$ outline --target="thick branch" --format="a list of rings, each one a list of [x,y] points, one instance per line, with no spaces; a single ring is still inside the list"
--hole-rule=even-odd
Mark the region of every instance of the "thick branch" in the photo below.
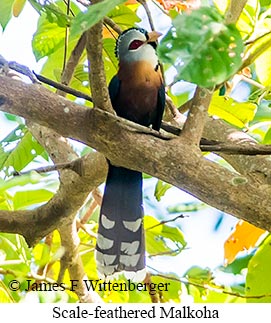
[[[65,254],[61,262],[65,268],[69,269],[70,279],[77,281],[78,285],[76,289],[77,294],[81,303],[93,303],[102,302],[102,300],[98,294],[94,291],[88,291],[84,282],[84,280],[88,279],[85,273],[81,258],[79,254],[78,247],[79,249],[80,240],[77,233],[76,223],[76,219],[74,219],[73,223],[68,225],[62,226],[59,231],[61,238],[62,244],[65,245]]]
[[[246,4],[247,0],[231,0],[226,11],[226,22],[227,24],[236,23],[243,9]]]
[[[221,210],[239,217],[267,230],[271,230],[271,202],[269,186],[260,186],[247,177],[238,175],[221,166],[203,158],[199,150],[190,145],[180,138],[166,141],[152,136],[127,130],[127,126],[123,127],[120,119],[104,111],[82,107],[57,96],[38,85],[29,85],[0,76],[0,107],[2,111],[13,113],[55,129],[64,136],[73,138],[85,143],[101,152],[115,164],[145,172],[172,184],[188,192],[209,204]],[[10,212],[3,211],[0,218],[3,222],[3,216],[16,221]],[[99,178],[99,169],[94,169],[97,175]],[[77,190],[76,184],[72,190]],[[101,181],[100,177],[95,186]],[[76,196],[76,191],[71,194]],[[40,214],[41,220],[44,215]]]
[[[246,176],[256,182],[260,185],[271,184],[271,163],[270,158],[263,156],[256,156],[234,155],[219,153],[237,172],[241,174]],[[204,131],[203,136],[211,140],[216,140],[222,142],[231,143],[237,145],[248,145],[255,146],[255,140],[247,134],[243,132],[239,131],[235,128],[233,128],[221,120],[216,119],[208,118]]]
[[[200,139],[201,139],[206,120],[208,115],[207,114],[208,109],[213,93],[213,91],[203,88],[197,87],[196,91],[191,103],[191,107],[186,121],[183,128],[181,135],[184,139],[192,145],[199,145]]]
[[[109,96],[106,80],[102,55],[103,48],[102,41],[102,33],[103,23],[104,22],[100,21],[89,30],[86,32],[87,36],[87,42],[86,47],[89,64],[89,74],[92,96],[95,106],[102,108],[105,110],[113,113],[113,110]]]

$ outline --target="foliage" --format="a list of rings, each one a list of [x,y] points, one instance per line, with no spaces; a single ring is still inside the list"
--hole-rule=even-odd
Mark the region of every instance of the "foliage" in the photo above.
[[[258,301],[263,302],[269,302],[269,304],[271,300],[270,291],[270,279],[267,278],[270,277],[271,263],[270,255],[271,241],[271,237],[269,236],[260,247],[257,251],[254,256],[250,261],[248,265],[248,270],[246,284],[246,295],[269,295],[268,297],[262,298]],[[249,302],[253,302],[254,300],[248,299]]]
[[[158,53],[163,61],[172,65],[176,68],[177,74],[174,80],[184,80],[195,83],[203,87],[211,87],[223,82],[238,71],[242,63],[241,55],[243,51],[243,44],[241,36],[235,25],[226,25],[223,18],[215,8],[202,7],[188,15],[178,15],[172,22],[173,26],[161,42]]]
[[[190,1],[157,1],[164,9],[158,13],[168,17],[159,24],[169,28],[158,47],[159,56],[164,65],[166,78],[175,73],[175,78],[169,86],[169,90],[175,104],[181,98],[187,100],[193,93],[181,87],[183,80],[205,87],[224,86],[226,93],[221,95],[222,91],[216,91],[209,108],[209,115],[222,119],[238,129],[244,129],[260,142],[271,143],[270,94],[271,69],[269,64],[271,52],[270,19],[271,6],[270,1],[249,0],[236,25],[226,25],[224,17],[227,1],[213,1],[215,5],[209,8],[204,0],[205,7],[191,9]],[[154,216],[146,215],[144,220],[148,260],[154,264],[152,270],[152,283],[170,282],[172,288],[162,294],[162,301],[180,302],[190,296],[197,302],[243,302],[249,295],[248,301],[270,302],[271,289],[270,282],[270,235],[260,244],[256,241],[266,233],[247,224],[237,225],[234,231],[225,242],[225,257],[226,267],[220,266],[211,269],[199,267],[195,258],[193,266],[180,273],[180,269],[183,265],[179,259],[189,245],[182,220],[187,216],[194,217],[208,208],[197,201],[181,202],[171,202],[163,206],[167,198],[174,190],[172,186],[159,180],[151,193],[146,191],[145,201]],[[60,81],[64,57],[70,54],[82,33],[106,15],[123,30],[140,23],[136,1],[106,0],[99,4],[91,5],[86,11],[74,0],[71,5],[69,14],[63,1],[48,1],[28,0],[40,17],[32,42],[32,49],[36,59],[47,58],[41,71],[46,77]],[[56,174],[39,174],[33,171],[20,176],[14,176],[14,171],[19,172],[37,168],[40,164],[47,165],[51,163],[46,151],[33,137],[22,119],[3,113],[1,123],[13,128],[0,137],[0,210],[33,209],[49,201],[58,190],[59,180]],[[0,233],[0,302],[17,302],[34,298],[40,302],[77,302],[79,297],[69,290],[49,292],[28,290],[28,286],[40,281],[56,282],[60,269],[60,259],[63,253],[59,233],[55,230],[50,236],[36,244],[34,248],[29,248],[21,235],[5,233]],[[80,241],[80,253],[84,268],[89,279],[97,279],[96,266],[93,252],[97,227],[97,209],[88,222],[77,231]],[[110,26],[104,26],[103,56],[107,81],[116,73],[117,63],[114,51],[116,33]],[[0,0],[0,23],[4,32],[7,25],[24,10],[26,0]],[[99,295],[107,302],[152,302],[148,292],[118,291],[110,293],[100,290]],[[86,55],[84,51],[75,70],[70,86],[89,94]],[[232,282],[225,287],[217,286],[215,279],[217,273],[233,278]],[[93,201],[91,196],[85,205],[78,213],[78,222],[82,219]],[[20,290],[11,290],[8,283],[16,278],[20,283]],[[217,216],[216,231],[222,226],[225,215]],[[83,155],[88,148],[75,145],[78,154]],[[69,287],[69,273],[64,273],[63,283]],[[240,103],[236,92],[247,92]],[[153,18],[157,23],[157,10],[152,9]],[[163,259],[164,266],[160,265],[155,259]],[[250,73],[244,72],[243,67],[248,65]],[[67,40],[66,29],[71,30]],[[146,177],[145,183],[154,180]],[[234,278],[242,276],[242,282]],[[179,88],[173,92],[173,85]]]
[[[121,4],[126,1],[124,0],[106,0],[101,3],[93,4],[95,5],[90,6],[86,12],[82,12],[77,15],[74,19],[72,24],[71,33],[72,35],[79,34],[80,34],[85,31],[91,27],[106,15],[109,11],[113,10],[116,6]]]

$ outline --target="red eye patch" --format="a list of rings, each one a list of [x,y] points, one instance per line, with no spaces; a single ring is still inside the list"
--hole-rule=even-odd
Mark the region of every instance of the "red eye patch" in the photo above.
[[[129,50],[134,50],[140,47],[144,42],[140,40],[135,40],[131,42],[129,46]]]

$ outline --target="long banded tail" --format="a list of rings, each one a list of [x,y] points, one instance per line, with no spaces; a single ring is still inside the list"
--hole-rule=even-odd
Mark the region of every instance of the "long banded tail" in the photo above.
[[[142,173],[121,167],[115,167],[109,163],[109,168],[103,200],[100,213],[98,234],[96,248],[96,258],[98,271],[101,278],[124,272],[126,277],[137,281],[143,280],[145,276],[145,247],[143,225],[142,188]]]

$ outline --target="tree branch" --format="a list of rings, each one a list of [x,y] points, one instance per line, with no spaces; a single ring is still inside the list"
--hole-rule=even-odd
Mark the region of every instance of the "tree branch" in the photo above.
[[[41,75],[34,73],[34,74],[39,81],[46,84],[51,86],[57,89],[58,91],[56,92],[60,95],[65,96],[67,93],[75,96],[78,98],[82,98],[91,102],[93,102],[92,98],[88,95],[84,93],[70,87],[66,85],[47,78]],[[66,79],[72,75],[65,75],[65,79],[68,80]],[[70,67],[69,63],[69,61],[67,65],[68,66]]]
[[[119,35],[122,33],[122,29],[111,19],[108,17],[104,17],[104,23],[110,27]]]
[[[67,86],[70,82],[74,73],[74,71],[79,62],[79,61],[84,50],[86,45],[86,33],[83,33],[79,39],[76,45],[73,49],[67,63],[66,62],[65,68],[62,74],[61,79],[61,83]],[[66,92],[65,89],[63,92],[59,90],[57,93],[60,95],[65,96]]]
[[[152,17],[151,12],[146,1],[147,0],[137,0],[137,2],[138,2],[144,7],[149,23],[151,30],[155,31],[153,30],[155,30],[154,23]]]
[[[102,51],[103,51],[102,35],[103,23],[104,22],[100,21],[86,32],[87,38],[87,42],[86,46],[89,68],[89,76],[92,96],[95,106],[103,109],[109,112],[114,113],[109,96],[106,80],[104,68]]]
[[[192,145],[199,145],[207,117],[207,113],[209,106],[213,93],[213,91],[199,87],[197,87],[193,98],[191,104],[187,119],[184,125],[183,129],[181,133],[181,137],[183,138]]]
[[[242,13],[243,9],[246,4],[247,0],[230,0],[229,3],[225,16],[226,20],[226,24],[236,23],[237,22],[239,18],[241,13]]]
[[[61,267],[69,269],[70,279],[78,281],[78,285],[76,288],[76,294],[78,295],[80,303],[92,303],[103,302],[99,295],[95,291],[87,290],[86,285],[83,281],[88,279],[85,273],[82,261],[78,251],[80,240],[77,233],[76,220],[75,218],[72,224],[65,225],[60,228],[59,231],[61,238],[62,243],[65,247],[65,253],[61,260]]]
[[[246,295],[236,292],[229,291],[225,289],[225,286],[219,286],[212,283],[202,283],[194,282],[185,278],[178,278],[173,276],[169,276],[164,274],[156,274],[152,276],[155,276],[179,282],[189,286],[189,285],[193,286],[210,291],[212,291],[221,294],[221,293],[227,295],[235,297],[237,297],[245,299],[260,299],[264,298],[271,297],[271,295],[270,294],[252,295]]]
[[[81,106],[57,96],[38,85],[27,84],[4,77],[0,77],[0,110],[16,114],[56,130],[65,137],[70,137],[83,142],[101,152],[114,164],[144,172],[170,183],[197,197],[201,200],[221,210],[234,215],[266,230],[271,231],[271,199],[269,189],[265,182],[257,183],[247,175],[240,175],[202,157],[200,151],[180,138],[167,140],[131,131],[122,125],[121,119],[98,109],[89,109]],[[96,172],[96,181],[92,186],[97,186],[104,177],[105,161],[97,160],[96,168],[89,170],[94,180]],[[3,224],[5,231],[9,219],[9,229],[15,230],[17,218],[8,212],[2,210],[0,220],[0,228]],[[42,210],[38,209],[40,219],[44,219],[44,209],[51,207],[49,202]],[[77,190],[81,189],[80,185],[74,185],[72,196],[76,196]],[[20,213],[18,217],[30,216],[32,211],[24,211],[29,213]],[[92,155],[94,159],[98,155]],[[15,223],[12,227],[10,222]],[[63,215],[65,219],[65,209]],[[53,224],[49,222],[49,226]]]
[[[81,157],[70,162],[54,164],[55,165],[50,165],[33,169],[28,171],[20,172],[15,171],[13,174],[13,176],[19,176],[27,174],[33,171],[34,171],[40,174],[59,170],[68,169],[72,170],[82,177],[83,173],[82,172]]]
[[[39,83],[34,73],[26,66],[13,61],[7,61],[1,54],[0,57],[0,71],[1,69],[3,73],[2,74],[10,76],[9,70],[11,69],[21,74],[26,76],[34,83]]]
[[[218,143],[216,144],[204,145],[204,144],[200,146],[201,150],[204,152],[221,152],[224,154],[229,154],[248,155],[252,156],[255,155],[271,155],[271,145],[261,145],[254,143],[247,143],[239,145],[233,144],[222,143]]]

